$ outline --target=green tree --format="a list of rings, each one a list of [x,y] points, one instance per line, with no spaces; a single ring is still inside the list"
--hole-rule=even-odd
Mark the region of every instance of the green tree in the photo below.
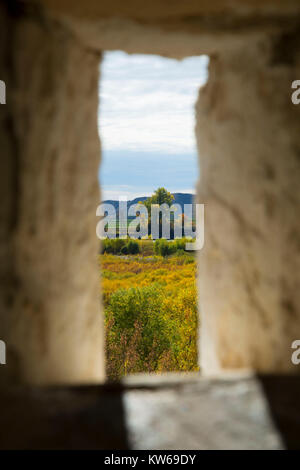
[[[168,191],[165,188],[161,187],[155,191],[153,195],[144,202],[144,204],[147,208],[150,216],[151,206],[153,204],[158,204],[160,205],[165,203],[169,206],[171,206],[173,202],[174,198],[174,196]]]
[[[106,317],[106,345],[108,357],[112,357],[114,365],[113,370],[108,371],[111,377],[137,372],[145,370],[153,371],[157,370],[159,360],[164,352],[168,351],[175,340],[179,336],[174,325],[169,323],[162,312],[162,306],[164,298],[164,294],[161,288],[152,285],[139,288],[120,289],[113,293],[110,298],[109,305],[105,311]]]
[[[146,199],[143,203],[147,209],[148,211],[148,225],[150,233],[151,233],[151,205],[154,204],[163,205],[161,204],[166,204],[170,207],[172,205],[174,198],[174,197],[168,190],[163,187],[161,187],[156,190],[155,191],[152,196]],[[159,219],[160,229],[160,233],[161,231],[162,217],[161,213]]]

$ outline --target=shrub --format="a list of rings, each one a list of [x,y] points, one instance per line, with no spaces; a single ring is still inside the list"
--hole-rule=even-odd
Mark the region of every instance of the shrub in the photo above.
[[[114,379],[130,373],[162,371],[188,371],[197,370],[197,318],[195,276],[196,267],[194,257],[185,252],[182,256],[177,256],[177,251],[174,256],[166,258],[159,257],[143,258],[122,258],[107,254],[100,258],[103,271],[102,280],[105,307],[106,327],[106,342],[107,376]]]
[[[118,351],[117,364],[114,364],[110,371],[110,376],[115,376],[114,369],[123,375],[144,370],[153,371],[157,369],[159,359],[163,353],[170,348],[170,327],[161,312],[161,308],[163,301],[163,294],[162,290],[153,286],[148,286],[140,288],[120,289],[111,295],[109,305],[106,311],[107,338],[106,340],[107,354],[111,363],[110,351],[119,345]],[[129,349],[132,353],[128,355],[128,345],[132,345]]]
[[[137,241],[131,240],[128,241],[124,239],[116,238],[114,239],[104,239],[102,242],[102,253],[115,254],[115,255],[124,254],[138,254],[140,251],[139,243]]]
[[[120,253],[122,248],[126,245],[126,240],[118,238],[112,240],[114,245],[115,254],[119,254]]]
[[[155,241],[154,246],[154,250],[155,254],[165,257],[170,255],[176,252],[176,246],[175,242],[170,242],[165,239],[159,239]]]
[[[176,249],[177,251],[181,250],[179,251],[185,250],[185,243],[186,243],[185,239],[177,239],[174,241],[175,247],[176,245]]]
[[[118,238],[114,238],[116,239],[104,239],[102,242],[102,253],[119,254],[120,254],[122,249],[126,244],[126,240]]]
[[[130,240],[127,244],[128,255],[129,254],[138,254],[140,252],[139,243],[136,241]]]
[[[112,247],[111,240],[109,239],[104,239],[103,241],[102,239],[101,252],[104,253],[112,253]]]
[[[177,253],[181,255],[184,250],[185,252],[185,246],[188,241],[190,243],[195,242],[195,239],[191,239],[183,238],[181,239],[177,239],[170,241],[165,240],[167,239],[159,239],[155,241],[154,246],[154,250],[155,254],[166,257]]]
[[[121,249],[120,253],[123,255],[128,255],[128,246],[126,245],[124,245]]]

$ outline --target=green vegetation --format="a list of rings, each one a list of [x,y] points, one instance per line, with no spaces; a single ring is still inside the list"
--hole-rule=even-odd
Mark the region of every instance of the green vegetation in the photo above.
[[[147,199],[143,203],[148,210],[149,216],[151,213],[151,205],[153,204],[157,204],[161,205],[162,204],[167,204],[169,207],[173,203],[174,197],[171,193],[166,190],[165,188],[161,187],[156,190],[152,196]]]
[[[134,240],[131,240],[115,238],[116,239],[107,239],[103,240],[102,245],[102,253],[108,253],[117,255],[121,255],[138,254],[140,251],[140,247],[138,242]]]
[[[154,242],[151,240],[142,240],[122,239],[116,238],[114,239],[106,239],[102,241],[102,253],[118,255],[131,255],[140,254],[144,256],[157,255],[165,257],[176,254],[179,255],[185,255],[185,243],[194,241],[185,238],[168,241],[164,239],[159,239]],[[193,256],[192,252],[186,252],[186,256]]]
[[[109,378],[114,380],[128,374],[143,372],[194,371],[198,370],[197,351],[197,312],[195,279],[196,267],[194,252],[185,252],[186,239],[177,239],[173,240],[159,239],[154,242],[151,238],[139,240],[114,238],[102,241],[102,254],[100,258],[102,270],[102,289],[105,308],[106,340],[106,371]],[[172,204],[173,196],[163,188],[159,188],[144,204],[149,208],[153,204]]]
[[[108,378],[115,379],[128,374],[142,372],[184,371],[193,371],[198,370],[197,361],[197,316],[195,274],[195,262],[193,256],[186,253],[183,255],[174,253],[170,257],[133,255],[126,257],[105,254],[100,256],[102,268],[102,285],[105,308],[107,372]]]

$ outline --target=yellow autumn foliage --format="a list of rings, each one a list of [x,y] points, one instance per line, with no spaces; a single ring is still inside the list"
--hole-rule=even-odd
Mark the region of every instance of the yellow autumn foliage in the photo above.
[[[198,370],[197,351],[197,314],[195,277],[196,279],[196,264],[192,256],[173,256],[166,258],[159,256],[118,256],[106,254],[100,256],[100,261],[102,273],[102,289],[105,308],[106,322],[106,338],[107,372],[108,376],[113,379],[127,374],[139,372],[189,371]]]

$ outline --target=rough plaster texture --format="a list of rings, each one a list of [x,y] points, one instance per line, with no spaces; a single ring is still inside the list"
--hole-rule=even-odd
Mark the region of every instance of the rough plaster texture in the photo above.
[[[133,449],[196,449],[203,450],[232,449],[236,450],[249,449],[280,449],[284,447],[282,439],[272,420],[269,410],[268,403],[262,391],[260,383],[256,379],[220,380],[191,380],[187,379],[180,383],[177,377],[177,382],[161,385],[161,378],[155,382],[152,377],[153,387],[141,389],[137,387],[127,390],[123,397],[124,408],[128,430],[128,441]]]
[[[248,46],[237,52],[226,54],[211,60],[208,84],[201,90],[197,106],[197,133],[201,170],[201,177],[198,187],[199,201],[206,203],[205,224],[205,246],[199,257],[200,302],[202,327],[200,356],[203,370],[210,373],[215,372],[219,367],[228,368],[250,367],[260,371],[283,370],[299,371],[291,362],[291,342],[299,336],[300,328],[299,270],[300,230],[297,214],[300,201],[299,185],[300,171],[300,135],[299,130],[300,108],[291,103],[291,83],[300,73],[300,60],[297,36],[283,39],[285,48],[281,51],[282,43],[275,41],[264,41],[254,47]]]
[[[71,387],[23,389],[19,387],[8,392],[4,389],[0,390],[0,449],[171,449],[279,449],[283,448],[300,449],[299,404],[300,382],[299,376],[263,377],[239,377],[216,380],[182,377],[177,374],[175,378],[157,377],[133,377],[123,384],[88,387]]]
[[[100,0],[88,0],[84,3],[80,1],[66,0],[38,0],[35,2],[45,6],[52,12],[68,15],[73,18],[87,19],[91,20],[114,17],[121,18],[131,18],[144,24],[151,23],[170,26],[175,22],[178,28],[178,23],[185,23],[188,29],[198,24],[201,19],[205,19],[208,27],[212,28],[218,26],[218,20],[222,18],[223,24],[230,28],[235,24],[241,26],[250,22],[254,18],[256,24],[263,18],[272,22],[277,18],[290,17],[299,11],[299,2],[295,0],[285,0],[284,4],[281,0],[247,0],[190,0],[183,2],[179,0],[173,0],[169,2],[162,0],[154,0],[149,3],[142,3],[138,0]],[[32,3],[32,0],[25,0],[25,3]]]
[[[100,150],[97,129],[98,83],[100,56],[102,49],[122,49],[129,52],[154,53],[176,57],[205,53],[211,54],[210,79],[200,96],[197,108],[197,130],[201,175],[198,201],[206,203],[206,244],[200,255],[201,356],[203,370],[210,374],[222,368],[250,368],[281,371],[292,369],[289,344],[299,333],[299,226],[296,212],[299,201],[299,109],[290,102],[290,83],[299,76],[299,58],[296,45],[299,40],[299,3],[294,1],[261,3],[248,0],[233,12],[233,2],[191,2],[187,8],[184,2],[172,2],[172,19],[165,13],[169,11],[160,1],[138,10],[135,2],[58,2],[45,0],[38,2],[8,2],[10,13],[6,14],[1,3],[1,78],[7,81],[7,105],[1,107],[0,131],[2,143],[1,168],[1,260],[0,273],[2,282],[0,294],[1,336],[8,344],[8,370],[13,369],[12,374],[34,383],[91,382],[103,379],[103,345],[96,258],[97,247],[95,210],[99,200],[97,176]]]
[[[100,147],[97,130],[98,89],[100,54],[86,49],[76,42],[75,38],[58,25],[39,22],[26,18],[15,23],[10,38],[14,48],[10,72],[12,77],[8,82],[8,110],[12,124],[16,155],[6,155],[16,160],[13,213],[14,225],[11,234],[13,246],[13,254],[10,260],[14,286],[10,305],[3,314],[10,317],[4,336],[8,344],[8,369],[15,359],[25,381],[37,383],[91,382],[100,380],[104,377],[102,316],[100,310],[99,276],[96,257],[99,246],[95,233],[96,220],[95,213],[99,203],[98,170],[100,154]]]

